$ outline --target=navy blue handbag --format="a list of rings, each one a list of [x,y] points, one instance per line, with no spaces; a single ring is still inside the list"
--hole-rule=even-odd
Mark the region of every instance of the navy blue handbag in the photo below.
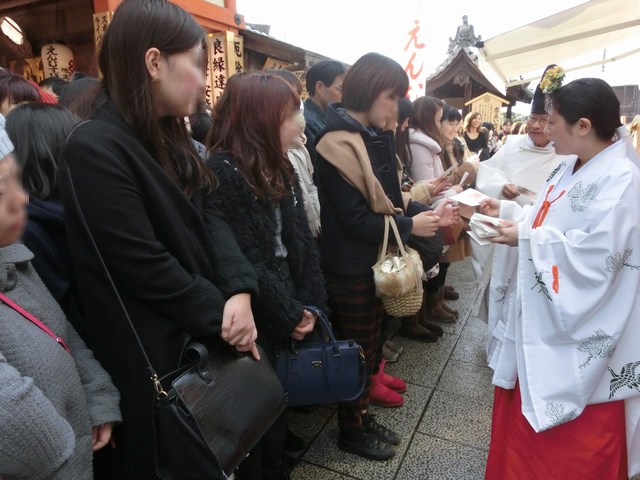
[[[366,381],[366,370],[364,353],[360,345],[353,340],[336,340],[331,326],[325,314],[317,308],[306,306],[307,310],[316,314],[318,320],[315,324],[323,327],[319,341],[309,342],[297,342],[292,340],[291,345],[278,353],[275,365],[275,371],[281,382],[289,406],[318,405],[337,403],[356,399],[362,394]]]

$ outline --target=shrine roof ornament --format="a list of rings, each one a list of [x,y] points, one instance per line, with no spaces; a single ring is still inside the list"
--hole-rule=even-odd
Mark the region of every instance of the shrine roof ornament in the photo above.
[[[462,25],[458,26],[457,28],[455,37],[450,37],[449,42],[448,53],[452,54],[457,47],[463,48],[468,47],[477,47],[479,42],[482,43],[482,38],[480,35],[476,36],[474,32],[474,26],[468,24],[468,18],[466,14],[462,18]]]

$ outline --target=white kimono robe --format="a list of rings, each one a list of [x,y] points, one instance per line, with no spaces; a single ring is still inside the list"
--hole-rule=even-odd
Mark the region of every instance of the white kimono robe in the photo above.
[[[587,405],[616,400],[625,400],[627,444],[630,476],[640,473],[640,173],[638,158],[630,158],[624,141],[619,141],[601,152],[572,175],[576,159],[562,163],[552,173],[535,205],[523,207],[514,202],[501,201],[500,217],[518,221],[519,247],[510,249],[507,255],[495,255],[490,285],[488,358],[490,367],[494,370],[493,383],[505,389],[513,389],[518,378],[522,397],[522,412],[536,433],[575,419]],[[552,203],[541,225],[532,229],[545,197]]]

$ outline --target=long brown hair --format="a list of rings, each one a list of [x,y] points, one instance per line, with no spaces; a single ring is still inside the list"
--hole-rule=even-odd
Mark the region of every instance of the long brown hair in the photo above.
[[[440,126],[436,122],[436,114],[439,109],[444,110],[444,102],[438,98],[427,96],[423,96],[413,101],[415,112],[409,121],[409,126],[419,130],[434,140],[442,149],[443,143],[440,131]]]
[[[99,58],[100,68],[104,76],[103,84],[119,112],[145,146],[152,151],[163,170],[188,194],[202,188],[207,190],[215,186],[215,177],[200,158],[192,144],[183,119],[175,117],[158,117],[152,106],[151,79],[144,61],[145,53],[151,48],[157,48],[162,54],[167,56],[188,51],[199,43],[204,47],[205,33],[188,12],[165,0],[124,0],[116,10],[112,21],[104,35]]]
[[[271,200],[277,202],[288,194],[294,178],[294,170],[283,150],[280,134],[280,128],[286,117],[299,109],[300,102],[299,97],[293,88],[283,79],[275,76],[261,73],[238,73],[231,77],[222,95],[215,105],[212,117],[213,123],[207,142],[211,152],[228,151],[234,156],[238,168],[245,178],[255,195],[262,201]]]

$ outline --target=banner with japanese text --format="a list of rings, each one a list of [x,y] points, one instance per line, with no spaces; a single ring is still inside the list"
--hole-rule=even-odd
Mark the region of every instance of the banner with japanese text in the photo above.
[[[221,32],[217,33],[209,34],[207,43],[208,53],[208,62],[206,66],[206,79],[205,94],[207,103],[211,106],[220,98],[226,86],[228,79],[234,74],[244,71],[244,58],[243,41],[242,37],[231,32]]]

